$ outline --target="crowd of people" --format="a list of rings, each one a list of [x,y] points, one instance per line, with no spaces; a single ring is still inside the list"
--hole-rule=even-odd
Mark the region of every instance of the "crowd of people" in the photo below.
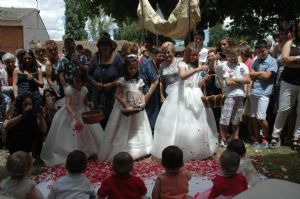
[[[1,52],[0,80],[1,90],[0,120],[1,128],[1,146],[6,147],[11,155],[21,151],[31,153],[36,162],[50,166],[67,162],[67,166],[73,173],[71,164],[77,161],[85,162],[84,158],[105,161],[110,161],[116,164],[130,164],[124,167],[114,166],[117,176],[106,181],[98,192],[98,197],[104,197],[110,194],[113,179],[118,177],[118,172],[127,175],[132,167],[132,161],[150,155],[161,160],[167,172],[158,177],[153,192],[153,198],[161,198],[169,188],[162,185],[170,186],[172,191],[186,192],[186,188],[175,189],[172,184],[177,180],[189,182],[190,176],[182,167],[182,161],[204,159],[214,155],[218,147],[225,148],[240,138],[240,122],[247,123],[247,134],[253,145],[280,147],[282,139],[294,149],[300,148],[300,89],[300,20],[295,23],[283,22],[278,25],[279,34],[274,34],[274,46],[268,39],[258,40],[253,49],[245,41],[235,44],[232,38],[225,36],[221,38],[217,47],[213,49],[206,49],[203,45],[205,35],[203,31],[194,32],[194,41],[188,44],[182,55],[175,53],[175,45],[171,42],[165,42],[158,48],[154,48],[150,40],[146,40],[140,45],[128,41],[122,46],[120,51],[116,51],[117,45],[106,32],[97,42],[98,51],[92,56],[91,51],[76,44],[72,38],[65,38],[63,52],[59,52],[56,42],[52,40],[38,43],[33,51],[29,49],[19,49],[15,54]],[[209,192],[212,199],[219,194],[216,187],[225,182],[224,176],[232,176],[243,185],[237,192],[247,189],[247,180],[236,173],[241,159],[246,153],[242,151],[235,154],[225,152],[220,159],[224,175],[216,179],[214,186]],[[209,107],[200,99],[205,95],[217,95],[224,94],[224,100],[219,107]],[[100,111],[102,116],[100,123],[87,124],[83,121],[82,114],[91,110]],[[138,193],[145,194],[145,190],[137,178],[129,178],[128,183],[139,183]],[[62,188],[59,184],[77,177],[71,175],[57,183],[53,192]],[[85,167],[73,168],[75,173],[82,173]],[[172,179],[168,173],[179,175],[180,179]],[[84,159],[80,160],[83,151]]]

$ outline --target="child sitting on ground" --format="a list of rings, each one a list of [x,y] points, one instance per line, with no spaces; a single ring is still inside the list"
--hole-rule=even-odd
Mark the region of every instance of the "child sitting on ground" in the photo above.
[[[99,199],[103,199],[107,197],[110,199],[140,199],[147,193],[147,189],[144,183],[141,179],[130,174],[132,170],[133,166],[133,158],[129,153],[125,152],[120,152],[114,156],[113,161],[113,169],[114,173],[102,183],[99,189],[97,194]]]
[[[60,178],[54,182],[53,187],[48,195],[48,199],[66,199],[83,198],[96,199],[96,194],[94,189],[87,177],[83,174],[86,169],[88,160],[86,156],[83,152],[78,150],[74,150],[67,156],[66,165],[66,169],[68,170],[68,174]]]
[[[186,170],[183,164],[183,153],[181,149],[176,146],[168,146],[163,150],[162,155],[162,164],[165,169],[165,173],[159,175],[156,180],[152,193],[152,199],[169,198],[178,198],[185,199],[192,198],[188,196],[189,189],[188,191],[188,183],[191,178],[190,171]]]
[[[234,196],[244,191],[248,188],[247,180],[246,179],[242,174],[238,173],[237,173],[240,163],[240,157],[236,152],[230,151],[229,150],[223,152],[220,158],[220,162],[222,173],[221,175],[217,175],[215,179],[213,181],[213,186],[210,193],[208,198],[210,199],[214,199],[219,196],[224,196],[229,198]]]
[[[244,143],[242,139],[234,139],[228,144],[227,149],[228,150],[235,152],[239,155],[241,159],[240,158],[239,172],[244,175],[247,179],[248,185],[248,187],[251,187],[260,181],[259,175],[257,171],[254,167],[251,159],[247,158],[246,155],[246,149]]]
[[[34,181],[29,178],[32,168],[32,164],[33,160],[29,153],[21,151],[17,151],[8,157],[6,164],[6,169],[9,175],[9,177],[5,179],[1,182],[0,188],[12,196],[18,199],[44,199],[44,198],[40,191],[36,188],[35,189],[36,184]]]

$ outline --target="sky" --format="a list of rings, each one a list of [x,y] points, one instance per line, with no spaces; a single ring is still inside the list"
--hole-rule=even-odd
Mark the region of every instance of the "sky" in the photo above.
[[[65,10],[65,5],[64,0],[0,0],[0,7],[7,7],[28,8],[37,8],[37,5],[40,12],[40,14],[43,21],[50,37],[50,39],[57,40],[62,40],[62,38],[64,34],[64,26],[65,18],[64,14]],[[205,32],[205,39],[204,44],[207,44],[209,36],[209,34],[207,30]]]
[[[65,5],[64,0],[0,0],[0,7],[6,7],[27,8],[37,8],[37,5],[40,12],[40,14],[43,21],[50,37],[50,39],[57,40],[62,40],[62,36],[64,35],[64,24],[65,18],[64,14],[65,10]]]

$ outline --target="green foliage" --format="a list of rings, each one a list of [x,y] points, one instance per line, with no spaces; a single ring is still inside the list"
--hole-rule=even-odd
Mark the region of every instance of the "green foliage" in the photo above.
[[[65,33],[64,38],[68,38],[68,37],[72,38],[76,40],[82,40],[87,39],[87,33],[84,28],[85,28],[85,24],[86,18],[84,14],[81,10],[80,6],[74,1],[70,0],[64,0],[65,2],[66,7],[65,14]]]
[[[100,15],[93,18],[89,18],[87,24],[88,30],[90,31],[91,35],[92,38],[90,39],[94,40],[94,41],[99,39],[99,34],[105,31],[105,32],[109,32],[109,30],[112,26],[115,20],[110,16],[106,15],[103,8],[100,7]]]
[[[218,44],[221,37],[227,34],[226,30],[223,29],[223,23],[219,23],[217,24],[211,28],[210,27],[209,34],[209,41],[207,45],[210,47],[217,47]]]
[[[121,24],[120,24],[118,29],[114,34],[114,39],[119,40],[126,40],[134,42],[138,42],[140,41],[142,37],[142,33],[140,29],[139,28],[138,24],[136,22],[132,22],[128,19],[127,19]]]

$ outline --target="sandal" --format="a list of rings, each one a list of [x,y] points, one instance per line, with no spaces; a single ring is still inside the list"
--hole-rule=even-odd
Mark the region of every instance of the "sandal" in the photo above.
[[[271,146],[274,147],[280,147],[281,145],[280,138],[278,138],[272,137],[271,142]]]
[[[293,138],[292,143],[291,149],[292,148],[294,150],[298,149],[299,147],[299,139],[295,138]]]

